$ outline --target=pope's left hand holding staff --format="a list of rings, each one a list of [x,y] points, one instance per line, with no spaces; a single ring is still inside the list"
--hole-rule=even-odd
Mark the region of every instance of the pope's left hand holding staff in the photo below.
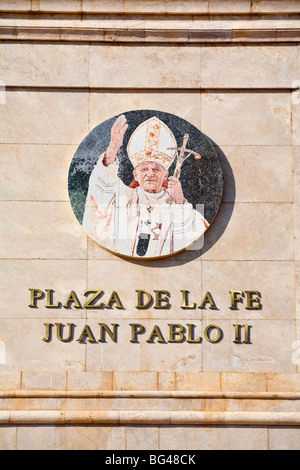
[[[117,253],[133,257],[139,257],[150,258],[172,254],[185,248],[203,233],[209,225],[202,215],[185,199],[179,179],[173,176],[168,177],[168,170],[175,157],[176,140],[170,129],[162,121],[155,117],[150,118],[138,126],[130,137],[127,147],[128,156],[134,168],[133,175],[133,181],[129,187],[124,184],[118,176],[118,161],[117,154],[123,143],[124,135],[128,128],[127,121],[125,115],[120,115],[112,125],[110,145],[100,157],[90,177],[83,221],[83,227],[88,234],[103,246]]]

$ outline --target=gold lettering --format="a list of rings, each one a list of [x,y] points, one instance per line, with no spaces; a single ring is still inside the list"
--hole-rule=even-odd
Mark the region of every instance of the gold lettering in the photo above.
[[[90,325],[85,325],[80,336],[77,340],[78,342],[82,342],[86,339],[84,338],[87,337],[89,342],[97,342],[94,337],[92,332],[89,326]]]
[[[182,294],[182,304],[181,308],[186,309],[193,309],[197,306],[196,305],[194,302],[190,305],[188,305],[188,295],[189,291],[185,290],[181,290]]]
[[[233,342],[237,344],[241,344],[242,343],[240,337],[240,331],[241,325],[237,324],[233,324],[233,325],[235,328],[235,338]]]
[[[152,301],[153,300],[151,294],[144,290],[136,290],[137,294],[138,292],[137,304],[136,308],[140,309],[148,307]],[[147,297],[147,302],[145,303],[143,303],[144,297],[145,294]]]
[[[204,335],[207,341],[214,343],[218,342],[222,337],[223,334],[221,329],[217,326],[212,324],[213,325],[210,325],[205,328]],[[210,338],[210,332],[212,329],[216,329],[217,331],[217,336],[213,339]]]
[[[29,289],[31,293],[31,298],[30,302],[29,307],[36,308],[37,306],[37,300],[43,298],[44,296],[44,292],[39,289],[35,289],[31,288]]]
[[[162,334],[159,327],[156,325],[155,325],[150,335],[148,340],[146,341],[149,343],[153,343],[155,338],[157,337],[158,339],[157,343],[166,343]]]
[[[157,309],[168,309],[170,306],[168,297],[169,295],[168,291],[164,290],[154,290],[154,291],[156,294],[156,302],[154,308]],[[161,301],[165,303],[165,305],[161,305]],[[161,295],[164,295],[162,298]]]
[[[244,329],[245,327],[244,338],[245,338],[243,342],[243,343],[250,344],[251,344],[250,337],[250,333],[249,328],[251,328],[251,325],[243,325]]]
[[[243,343],[247,344],[251,344],[250,337],[250,331],[251,325],[247,325],[233,324],[233,325],[235,328],[235,338],[233,342],[237,344],[241,344]],[[241,329],[244,328],[244,341],[241,340]]]
[[[170,343],[179,342],[177,343],[182,342],[185,340],[185,335],[182,333],[185,331],[184,327],[180,324],[168,324],[169,328],[170,328],[169,337],[169,341]],[[179,338],[175,340],[175,336],[179,336]],[[179,331],[176,331],[176,329],[179,329]]]
[[[231,295],[231,304],[230,309],[238,309],[236,303],[239,302],[243,303],[243,299],[244,295],[243,291],[229,291]],[[241,297],[237,297],[238,294]]]
[[[246,309],[260,309],[261,307],[260,297],[261,297],[259,292],[257,291],[245,291],[247,299],[247,304]],[[257,297],[253,298],[254,294]],[[253,305],[253,303],[256,303],[256,305]]]
[[[89,294],[94,293],[90,299],[84,304],[84,308],[91,308],[96,309],[100,308],[104,305],[101,301],[99,304],[91,303],[93,302],[104,293],[103,292],[102,290],[87,290],[84,292],[84,296],[86,296]]]
[[[53,304],[53,296],[54,290],[50,289],[46,289],[47,295],[47,301],[46,308],[60,308],[61,306],[61,302],[57,302],[56,304]]]
[[[63,306],[65,308],[70,308],[70,306],[69,304],[73,302],[76,309],[77,308],[82,308],[82,307],[79,301],[75,292],[73,291],[71,291],[67,300]]]
[[[41,338],[43,339],[42,340],[46,342],[51,340],[51,327],[54,325],[51,323],[44,323],[44,324],[46,327],[46,336]]]
[[[69,327],[69,335],[68,337],[64,339],[63,336],[62,332],[63,328],[61,327],[66,326],[61,323],[55,323],[57,327],[57,337],[60,341],[64,342],[68,342],[72,340],[73,336],[73,328],[74,324],[72,323],[67,323],[67,324]]]
[[[206,292],[205,296],[202,301],[201,306],[200,304],[199,308],[205,308],[205,304],[208,303],[210,304],[210,308],[213,309],[217,309],[217,307],[210,293],[211,292]]]
[[[99,323],[100,327],[100,337],[99,342],[106,342],[105,337],[105,333],[107,333],[114,342],[117,342],[117,327],[120,325],[116,324],[112,324],[113,328],[113,331],[111,331],[109,327],[105,324],[103,323]]]
[[[193,324],[187,324],[188,330],[188,337],[187,342],[190,343],[198,343],[202,341],[202,338],[200,337],[196,339],[194,339],[194,331],[195,325]]]
[[[135,343],[139,343],[139,341],[137,337],[137,335],[145,333],[145,331],[146,331],[144,326],[140,324],[130,324],[131,328],[131,338],[130,342]]]
[[[105,308],[112,308],[111,304],[116,303],[116,308],[121,309],[123,309],[123,306],[118,296],[117,292],[113,291],[109,300],[105,306]]]

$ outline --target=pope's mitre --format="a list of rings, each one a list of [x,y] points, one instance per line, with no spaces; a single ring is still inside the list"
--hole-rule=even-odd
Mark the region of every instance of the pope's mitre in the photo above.
[[[128,155],[135,169],[141,162],[150,161],[158,163],[168,170],[174,159],[177,145],[175,138],[168,126],[156,117],[151,117],[138,126],[132,134],[128,143],[127,148]]]

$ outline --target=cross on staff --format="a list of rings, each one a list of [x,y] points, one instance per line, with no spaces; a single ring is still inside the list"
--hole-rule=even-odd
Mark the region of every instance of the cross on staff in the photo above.
[[[201,159],[201,155],[194,151],[186,148],[187,143],[189,138],[189,134],[185,134],[183,139],[183,143],[181,147],[169,148],[167,149],[172,150],[176,150],[176,154],[177,160],[174,172],[174,177],[179,178],[181,172],[181,168],[184,161],[192,155],[194,155],[195,160],[196,159]],[[187,153],[187,155],[184,154]],[[179,151],[179,156],[178,154]]]

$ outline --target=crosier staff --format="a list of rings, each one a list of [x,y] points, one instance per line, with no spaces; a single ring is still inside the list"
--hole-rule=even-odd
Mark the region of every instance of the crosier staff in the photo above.
[[[183,143],[181,147],[169,148],[167,149],[172,150],[176,150],[175,158],[177,158],[176,164],[173,176],[179,179],[183,162],[192,155],[193,155],[195,159],[201,159],[201,154],[197,153],[190,149],[187,149],[186,146],[189,138],[189,134],[185,134],[183,139]],[[173,202],[173,198],[174,197],[170,196],[167,201],[167,202],[171,204]],[[187,153],[187,155],[184,154]]]

